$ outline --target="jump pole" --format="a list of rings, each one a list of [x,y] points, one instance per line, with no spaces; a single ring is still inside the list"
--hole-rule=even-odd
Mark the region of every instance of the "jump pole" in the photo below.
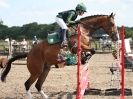
[[[121,94],[120,99],[124,99],[124,47],[125,49],[124,44],[124,36],[125,38],[124,31],[124,26],[122,26],[121,29],[121,35],[120,33],[121,37],[121,67],[122,65],[121,72]]]
[[[89,83],[88,78],[89,78],[88,75],[88,64],[82,65],[82,69],[81,66],[81,50],[82,52],[81,47],[81,33],[79,25],[77,30],[78,32],[78,49],[77,54],[78,58],[77,67],[77,92],[76,99],[82,99],[86,89],[87,88]]]
[[[77,90],[76,99],[81,99],[81,93],[80,95],[81,91],[81,87],[79,86],[81,86],[80,77],[81,76],[80,72],[81,58],[81,33],[79,25],[77,29],[78,33],[78,49],[77,54],[78,58],[77,62],[78,60],[77,65]]]
[[[80,95],[81,91],[81,73],[80,69],[81,61],[81,33],[79,25],[77,29],[78,33],[78,49],[77,54],[78,58],[77,67],[77,90],[76,99],[81,99],[81,93]],[[125,38],[124,31],[124,26],[122,26],[121,29],[120,34],[121,32],[121,64],[120,62],[121,68],[121,94],[120,99],[124,99],[124,47],[125,49],[124,44],[124,36]]]

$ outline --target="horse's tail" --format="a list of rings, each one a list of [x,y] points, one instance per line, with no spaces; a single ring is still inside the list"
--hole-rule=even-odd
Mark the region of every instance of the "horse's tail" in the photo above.
[[[23,58],[26,58],[28,54],[29,53],[25,53],[23,54],[17,55],[9,59],[4,70],[1,75],[1,81],[4,82],[6,77],[9,72],[11,68],[11,63],[15,61],[16,60]]]

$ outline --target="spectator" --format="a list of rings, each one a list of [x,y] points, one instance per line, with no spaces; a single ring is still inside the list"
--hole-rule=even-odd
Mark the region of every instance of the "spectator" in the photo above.
[[[27,40],[26,42],[25,37],[21,43],[22,47],[22,51],[25,52],[27,49]]]

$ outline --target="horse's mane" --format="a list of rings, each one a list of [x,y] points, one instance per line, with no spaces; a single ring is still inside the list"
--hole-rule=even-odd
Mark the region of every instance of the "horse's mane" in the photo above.
[[[90,15],[92,16],[87,16],[83,18],[79,19],[82,21],[83,20],[90,19],[98,17],[102,17],[107,16],[109,15]]]

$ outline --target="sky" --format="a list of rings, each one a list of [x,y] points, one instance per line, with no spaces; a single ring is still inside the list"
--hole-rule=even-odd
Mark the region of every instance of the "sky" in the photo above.
[[[30,24],[28,23],[36,22],[39,24],[48,24],[53,23],[55,22],[55,18],[58,13],[59,12],[72,9],[76,9],[75,8],[77,4],[82,2],[86,5],[87,9],[87,15],[91,16],[92,15],[101,15],[99,14],[110,15],[112,12],[117,15],[115,15],[115,22],[117,26],[122,26],[122,25],[130,27],[133,27],[133,11],[131,11],[133,6],[133,0],[0,0],[0,21],[1,19],[4,23],[4,25],[6,25],[10,27],[13,26],[21,26],[25,24]]]

